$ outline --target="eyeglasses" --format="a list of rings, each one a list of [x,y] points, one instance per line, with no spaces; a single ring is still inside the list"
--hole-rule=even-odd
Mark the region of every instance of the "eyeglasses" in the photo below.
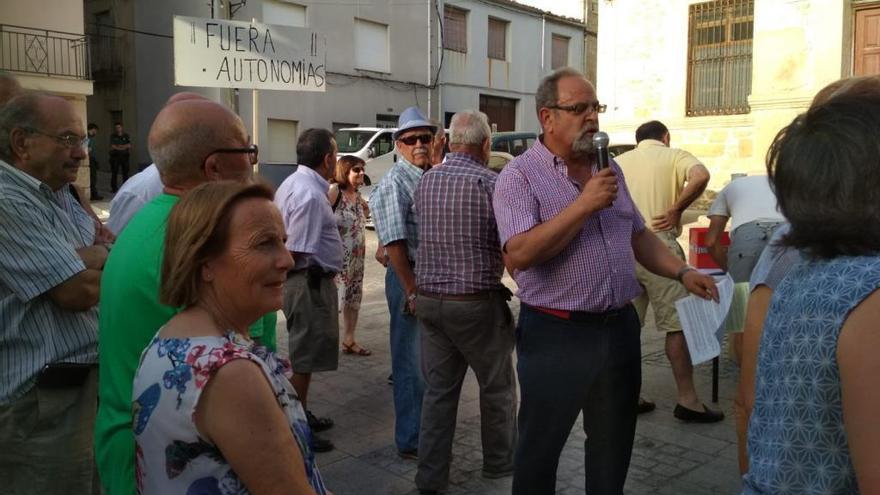
[[[354,167],[350,170],[353,172],[357,174],[364,173],[364,168],[362,167]]]
[[[603,113],[607,110],[607,105],[597,102],[582,102],[572,105],[550,105],[545,108],[565,111],[579,116],[588,110],[591,112]]]
[[[398,138],[398,142],[399,141],[409,146],[412,146],[419,142],[422,144],[430,144],[433,139],[433,134],[419,134],[417,135],[411,135],[406,137]]]
[[[89,139],[88,135],[84,137],[71,133],[60,135],[51,134],[35,128],[24,128],[28,132],[38,134],[53,138],[66,148],[70,149],[81,148],[87,148]]]
[[[258,146],[255,144],[250,145],[250,146],[242,148],[223,148],[215,150],[209,153],[205,158],[202,163],[207,160],[207,158],[214,154],[219,153],[230,153],[234,154],[245,153],[249,155],[250,164],[254,165],[258,163]]]

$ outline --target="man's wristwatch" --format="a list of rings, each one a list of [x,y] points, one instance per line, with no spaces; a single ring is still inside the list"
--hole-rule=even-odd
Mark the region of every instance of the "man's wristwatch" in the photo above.
[[[697,270],[693,267],[689,265],[685,265],[677,272],[675,276],[676,280],[680,282],[681,283],[683,283],[683,278],[685,274],[691,271],[695,271]]]

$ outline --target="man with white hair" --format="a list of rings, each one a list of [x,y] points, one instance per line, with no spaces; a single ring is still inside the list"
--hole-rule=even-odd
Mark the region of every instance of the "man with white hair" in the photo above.
[[[492,201],[497,174],[487,168],[492,132],[482,112],[464,111],[455,114],[451,121],[450,151],[442,167],[433,168],[424,174],[415,191],[414,200],[419,242],[415,270],[417,290],[416,310],[421,336],[421,366],[426,386],[422,407],[418,470],[415,481],[422,493],[444,492],[448,486],[449,470],[460,390],[468,367],[473,368],[479,384],[483,450],[483,477],[498,478],[512,474],[514,445],[516,436],[516,397],[512,359],[514,332],[512,316],[507,304],[512,293],[500,282],[504,269]]]

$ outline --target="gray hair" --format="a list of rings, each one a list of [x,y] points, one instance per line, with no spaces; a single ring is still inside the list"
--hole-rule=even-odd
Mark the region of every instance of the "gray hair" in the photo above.
[[[450,144],[473,145],[481,145],[483,141],[491,136],[491,129],[489,125],[487,116],[482,112],[471,110],[467,110],[456,113],[452,118],[450,124]]]
[[[203,161],[222,139],[217,132],[216,126],[196,123],[181,132],[177,132],[166,134],[163,139],[148,143],[148,150],[151,157],[162,177],[167,177],[174,180],[190,179],[199,176]]]
[[[5,105],[0,108],[0,158],[12,165],[15,156],[12,147],[12,131],[17,128],[22,129],[38,129],[44,127],[46,122],[46,116],[41,108],[42,101],[51,95],[35,92],[29,92],[13,98]]]
[[[585,76],[579,71],[570,67],[563,67],[549,74],[542,79],[536,91],[535,95],[536,113],[540,114],[541,108],[546,108],[558,104],[558,83],[560,79],[567,77],[576,77],[585,78]]]

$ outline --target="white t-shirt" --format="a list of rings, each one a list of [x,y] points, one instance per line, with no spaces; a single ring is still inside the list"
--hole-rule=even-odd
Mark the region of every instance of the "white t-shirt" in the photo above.
[[[784,217],[778,210],[776,197],[770,187],[768,176],[748,176],[735,179],[723,188],[708,211],[708,216],[723,216],[731,218],[731,232],[743,224],[755,221],[785,221]]]
[[[109,217],[106,226],[117,236],[135,214],[147,203],[163,192],[164,187],[155,163],[151,165],[128,179],[121,187],[111,202]]]

